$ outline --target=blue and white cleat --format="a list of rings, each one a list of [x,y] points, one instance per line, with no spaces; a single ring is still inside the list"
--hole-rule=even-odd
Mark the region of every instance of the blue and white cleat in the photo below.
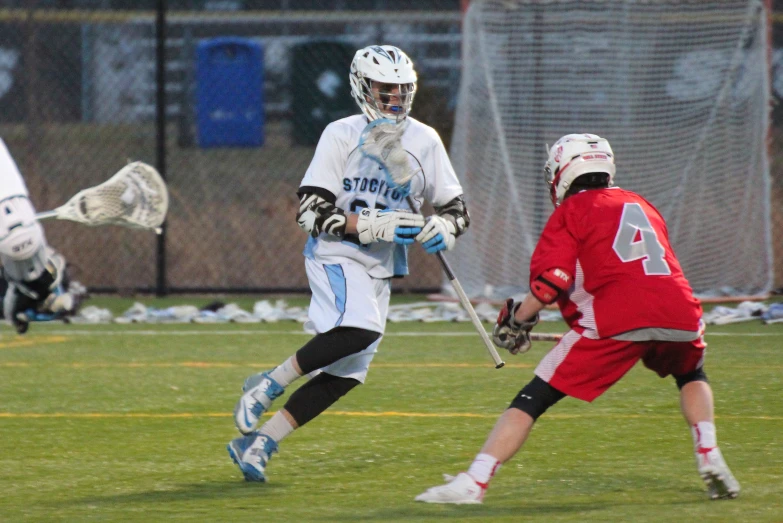
[[[227,445],[227,449],[231,458],[242,472],[245,480],[249,482],[266,482],[265,469],[268,462],[271,458],[272,454],[278,452],[278,446],[276,442],[268,436],[255,432],[248,435],[236,438]]]
[[[243,434],[249,434],[254,430],[259,419],[270,407],[274,399],[283,394],[284,390],[280,385],[265,372],[247,378],[243,388],[244,393],[237,403],[234,410],[234,418],[237,429]]]

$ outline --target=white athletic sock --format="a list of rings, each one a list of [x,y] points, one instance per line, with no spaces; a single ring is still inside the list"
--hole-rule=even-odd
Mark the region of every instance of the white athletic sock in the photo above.
[[[282,413],[278,411],[267,422],[263,424],[259,430],[260,433],[269,436],[278,443],[295,430]]]
[[[481,486],[485,489],[491,479],[500,468],[501,464],[496,458],[488,454],[481,453],[476,456],[467,473]]]
[[[691,430],[694,442],[694,448],[698,449],[699,448],[707,449],[717,447],[716,429],[714,423],[710,422],[698,422],[691,427]]]
[[[284,362],[269,373],[269,376],[277,382],[281,387],[285,388],[301,376],[296,371],[293,363],[295,356],[291,356]]]

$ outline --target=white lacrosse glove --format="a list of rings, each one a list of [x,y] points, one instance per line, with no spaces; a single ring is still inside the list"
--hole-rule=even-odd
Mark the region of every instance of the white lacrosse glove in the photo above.
[[[454,248],[456,241],[456,229],[454,224],[450,221],[438,215],[433,215],[428,218],[425,226],[416,238],[422,245],[427,253],[434,253],[444,250],[450,250]]]
[[[514,314],[521,304],[508,297],[504,306],[500,312],[496,324],[493,329],[493,341],[496,346],[506,349],[513,355],[527,352],[531,347],[530,332],[540,319],[538,313],[528,321],[520,322],[516,321]]]
[[[360,211],[356,227],[360,243],[367,244],[379,241],[392,242],[400,244],[410,244],[414,242],[416,237],[421,231],[426,221],[422,215],[400,210],[384,210],[364,208]]]

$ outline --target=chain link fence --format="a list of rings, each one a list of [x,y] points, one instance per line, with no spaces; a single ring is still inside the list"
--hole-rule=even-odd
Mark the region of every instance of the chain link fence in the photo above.
[[[158,238],[149,233],[110,227],[91,229],[67,222],[46,223],[47,238],[75,267],[75,276],[93,290],[155,290],[162,270],[166,291],[280,291],[308,289],[301,254],[306,237],[295,223],[297,187],[308,165],[321,132],[329,121],[356,113],[346,77],[355,49],[373,43],[395,43],[415,57],[422,80],[416,115],[449,135],[460,65],[460,7],[458,2],[416,2],[417,10],[389,12],[384,2],[377,2],[373,11],[356,11],[372,2],[287,2],[199,2],[222,10],[167,10],[165,32],[165,171],[171,199],[161,258]],[[156,65],[156,13],[149,4],[147,10],[122,9],[122,2],[68,2],[73,9],[57,9],[54,2],[30,2],[31,8],[0,10],[0,131],[20,166],[37,209],[46,210],[62,203],[78,190],[101,182],[131,159],[159,165]],[[411,249],[412,276],[395,287],[436,290],[440,284],[439,265],[419,249]],[[231,126],[237,115],[251,125]],[[114,9],[93,9],[95,3]]]
[[[165,236],[113,227],[90,228],[67,222],[46,222],[47,239],[74,265],[74,277],[95,291],[296,291],[308,289],[301,254],[306,237],[295,223],[296,191],[325,123],[357,111],[349,95],[348,68],[355,49],[374,43],[389,43],[403,48],[414,60],[421,79],[413,116],[438,129],[448,147],[460,77],[462,1],[456,0],[379,1],[339,0],[226,0],[168,1],[165,16],[165,87],[157,84],[157,5],[165,2],[110,0],[0,0],[0,133],[20,166],[37,210],[56,208],[79,190],[102,182],[131,159],[164,166],[171,199]],[[437,259],[411,248],[411,276],[395,283],[395,290],[439,290],[442,278]],[[783,260],[783,161],[772,155],[776,260]],[[783,79],[782,39],[777,40],[782,49],[772,51],[773,70]],[[776,153],[783,137],[775,128],[771,134],[771,152]],[[776,287],[783,285],[783,264],[776,262]],[[243,126],[225,125],[233,118],[243,119]],[[165,93],[165,113],[156,105]],[[775,17],[775,37],[782,21]]]

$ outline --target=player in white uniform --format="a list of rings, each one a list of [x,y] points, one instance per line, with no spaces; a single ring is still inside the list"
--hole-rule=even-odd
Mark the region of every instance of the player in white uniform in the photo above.
[[[308,316],[317,335],[278,367],[248,378],[234,412],[236,426],[245,436],[234,439],[228,446],[229,453],[248,481],[266,481],[265,467],[281,440],[328,408],[355,386],[364,382],[370,363],[380,343],[387,318],[391,278],[407,275],[407,245],[419,240],[428,253],[454,248],[455,240],[470,224],[461,188],[440,138],[434,129],[408,116],[416,89],[417,75],[409,58],[394,46],[372,46],[358,50],[351,65],[350,78],[353,96],[363,113],[330,123],[323,132],[312,161],[299,188],[300,206],[296,221],[310,236],[303,251],[312,297]],[[363,156],[358,147],[362,131],[370,123],[383,117],[407,126],[401,141],[415,176],[405,186],[395,186],[376,162]],[[315,376],[291,395],[284,407],[256,430],[257,421],[289,384],[306,374]],[[428,218],[411,212],[405,197],[408,192],[420,205],[426,198],[437,212]]]
[[[29,311],[63,313],[72,309],[74,305],[73,297],[62,291],[61,283],[65,268],[65,259],[48,247],[42,227],[35,217],[35,210],[29,199],[29,193],[19,170],[2,139],[0,137],[0,261],[2,265],[2,275],[7,284],[2,307],[4,317],[22,334],[29,328]]]

